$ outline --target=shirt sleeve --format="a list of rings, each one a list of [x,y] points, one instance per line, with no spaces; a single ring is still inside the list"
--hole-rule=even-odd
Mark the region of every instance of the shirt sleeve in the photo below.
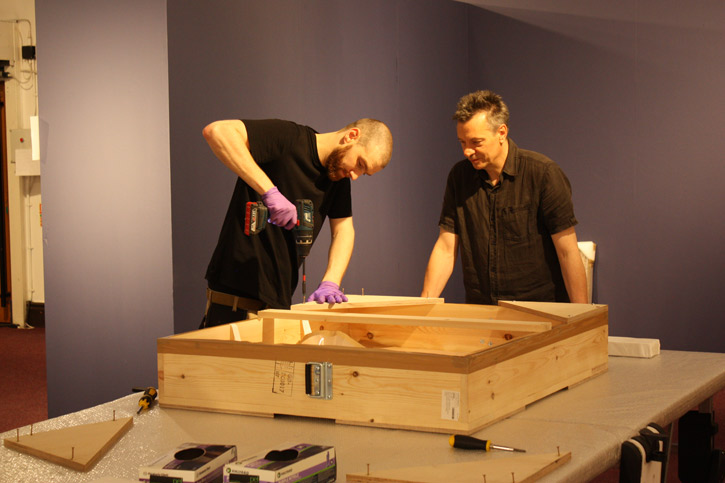
[[[439,220],[439,227],[446,231],[458,234],[456,219],[455,179],[454,168],[449,173],[444,194],[443,203]]]
[[[334,219],[352,217],[351,186],[349,178],[345,178],[334,183],[333,193],[331,193],[332,199],[329,212],[327,214],[329,218]]]
[[[573,207],[571,187],[569,180],[559,166],[552,162],[546,171],[545,180],[541,194],[541,208],[544,215],[545,224],[550,234],[555,234],[574,226],[578,223],[575,217]]]

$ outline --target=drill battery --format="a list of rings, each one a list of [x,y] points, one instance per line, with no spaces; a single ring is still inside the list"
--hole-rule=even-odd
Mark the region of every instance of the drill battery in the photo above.
[[[244,233],[248,236],[256,235],[262,231],[263,231],[267,223],[268,214],[268,210],[262,201],[254,202],[246,202]]]

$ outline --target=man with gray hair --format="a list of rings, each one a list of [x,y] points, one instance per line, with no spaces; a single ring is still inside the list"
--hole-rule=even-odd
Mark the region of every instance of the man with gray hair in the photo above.
[[[570,183],[558,165],[544,155],[519,148],[508,136],[509,110],[500,96],[490,91],[476,91],[459,99],[454,119],[457,123],[457,136],[466,159],[455,164],[449,173],[439,223],[439,236],[430,255],[421,297],[439,297],[450,277],[460,247],[466,303],[495,304],[500,300],[541,301],[588,303],[585,271],[578,249]]]

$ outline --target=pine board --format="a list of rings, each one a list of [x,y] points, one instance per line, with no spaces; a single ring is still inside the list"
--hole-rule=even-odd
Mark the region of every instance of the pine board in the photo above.
[[[89,471],[100,459],[133,425],[133,418],[129,417],[108,421],[68,427],[51,431],[22,435],[15,438],[8,438],[3,441],[5,447],[34,456],[79,471]]]
[[[571,452],[560,455],[556,454],[523,455],[488,459],[484,453],[480,461],[404,468],[375,471],[368,474],[348,474],[346,482],[351,483],[439,483],[445,481],[460,483],[529,483],[534,482],[558,468],[571,460]]]

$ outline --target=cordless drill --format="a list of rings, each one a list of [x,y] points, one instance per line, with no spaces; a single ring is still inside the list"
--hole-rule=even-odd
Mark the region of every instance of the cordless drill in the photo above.
[[[296,199],[295,204],[297,212],[297,224],[293,229],[298,259],[302,260],[303,273],[302,280],[303,303],[306,296],[306,268],[305,264],[306,258],[309,255],[313,240],[314,218],[314,207],[312,201],[308,199]],[[255,202],[249,201],[246,205],[244,231],[246,235],[251,236],[259,234],[266,228],[268,215],[268,209],[262,201]]]
[[[297,209],[297,216],[298,220],[294,230],[295,241],[298,258],[302,260],[302,268],[303,272],[302,279],[302,286],[303,304],[306,300],[306,257],[309,255],[313,239],[314,217],[313,212],[314,210],[312,201],[307,199],[299,199],[294,202]]]

